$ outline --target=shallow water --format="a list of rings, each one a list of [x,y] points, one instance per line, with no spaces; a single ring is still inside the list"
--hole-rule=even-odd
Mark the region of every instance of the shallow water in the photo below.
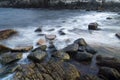
[[[84,38],[88,44],[105,45],[107,46],[120,48],[120,41],[115,35],[115,33],[120,32],[120,16],[118,13],[112,12],[98,12],[92,11],[74,10],[52,10],[34,9],[20,9],[4,8],[0,8],[0,30],[11,28],[17,30],[19,33],[16,35],[8,39],[9,40],[0,41],[0,44],[3,44],[9,47],[13,48],[17,46],[21,46],[32,45],[35,47],[37,42],[40,38],[45,38],[42,36],[38,36],[38,34],[53,34],[57,35],[57,37],[54,43],[57,48],[57,49],[61,49],[65,47],[67,45],[71,43],[78,38]],[[101,28],[101,30],[97,31],[89,31],[87,25],[92,22],[96,22],[99,24],[99,28]],[[28,62],[28,61],[26,58],[29,53],[24,53],[23,55],[23,59],[22,59],[17,63],[21,63],[24,64]],[[40,33],[35,33],[34,30],[39,27],[41,27],[42,26],[43,31]],[[58,32],[60,29],[64,29],[63,30],[66,34],[67,35],[62,36],[58,34]],[[108,17],[112,17],[114,19],[109,20],[105,19]],[[56,29],[53,31],[49,31],[49,29]],[[1,79],[4,80],[9,80],[6,76],[6,79]],[[10,75],[7,77],[11,77]]]

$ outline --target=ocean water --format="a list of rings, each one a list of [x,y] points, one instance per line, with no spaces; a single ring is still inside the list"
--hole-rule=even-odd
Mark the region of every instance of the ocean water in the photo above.
[[[13,48],[17,46],[20,46],[33,45],[35,49],[36,45],[36,44],[39,39],[44,38],[44,36],[38,36],[38,34],[53,34],[57,36],[55,41],[54,42],[55,45],[57,49],[61,49],[63,48],[74,41],[75,40],[79,38],[84,38],[88,44],[101,45],[107,45],[107,46],[120,48],[120,40],[114,34],[120,32],[120,14],[119,14],[115,12],[99,12],[93,11],[75,10],[57,10],[31,9],[20,9],[4,8],[0,8],[0,30],[9,29],[14,29],[18,31],[18,34],[6,40],[0,41],[0,44],[3,44],[9,47]],[[97,31],[89,31],[88,28],[88,24],[92,22],[96,22],[99,24],[99,28],[101,28],[101,30]],[[24,64],[29,61],[25,59],[29,53],[27,53],[23,55],[23,59],[22,59],[17,63],[21,63]],[[40,27],[42,28],[42,32],[38,33],[36,33],[34,32],[36,28],[37,28]],[[66,34],[67,35],[59,35],[58,31],[62,29]],[[12,74],[4,78],[0,80],[9,80],[9,77],[13,76],[12,75]],[[108,17],[110,17],[113,19],[109,20],[105,19]],[[54,31],[50,31],[50,29],[54,29]]]

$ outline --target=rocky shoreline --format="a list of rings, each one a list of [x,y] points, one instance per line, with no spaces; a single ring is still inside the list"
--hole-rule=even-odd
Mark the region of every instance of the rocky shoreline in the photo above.
[[[57,50],[56,46],[54,44],[54,40],[56,39],[56,35],[48,34],[50,35],[46,34],[44,35],[45,39],[41,39],[36,43],[38,46],[37,48],[33,48],[33,46],[27,46],[14,48],[10,48],[3,45],[0,45],[0,63],[2,64],[2,68],[0,70],[0,76],[4,76],[9,74],[13,74],[14,72],[13,79],[11,80],[119,80],[120,78],[120,62],[118,58],[112,56],[108,56],[102,55],[102,53],[106,54],[107,53],[114,53],[111,48],[110,50],[106,48],[107,49],[98,48],[94,47],[94,48],[90,45],[82,38],[80,38],[76,40],[72,43],[63,48],[64,49]],[[10,29],[6,29],[8,30],[4,30],[0,31],[0,39],[3,40],[7,39],[12,36],[17,33],[17,31]],[[23,56],[21,55],[26,54],[23,52],[27,52],[31,54],[28,54],[27,58],[29,61],[29,63],[23,64],[18,63],[22,58]],[[88,29],[97,30],[98,30],[96,23],[92,24],[90,22],[90,25],[88,25]],[[43,29],[39,28],[35,30],[35,34],[36,32],[38,33],[42,31],[42,30]],[[64,35],[66,34],[61,31],[59,31],[60,35]],[[95,72],[93,74],[89,73],[89,70]],[[88,68],[88,71],[85,72],[83,69],[87,70]],[[84,66],[77,66],[81,64]],[[46,44],[49,43],[49,45]]]

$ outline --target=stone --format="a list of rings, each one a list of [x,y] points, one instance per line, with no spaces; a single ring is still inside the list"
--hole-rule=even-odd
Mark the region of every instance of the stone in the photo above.
[[[37,48],[32,51],[31,52],[28,56],[28,58],[32,60],[32,61],[39,62],[43,60],[43,58],[44,60],[47,55],[47,54],[44,50],[43,52],[39,46],[38,48]]]
[[[109,80],[119,80],[120,78],[120,73],[115,69],[107,67],[101,67],[98,74],[101,78]]]
[[[91,61],[93,56],[92,54],[84,52],[78,52],[75,57],[76,60],[81,62],[82,61]]]
[[[38,39],[40,40],[36,43],[39,45],[46,45],[47,44],[45,39]]]
[[[56,29],[49,29],[46,31],[54,31]]]
[[[5,30],[1,30],[0,33],[0,40],[3,40],[8,38],[12,36],[18,32],[16,31],[11,29],[7,29]]]
[[[12,49],[3,45],[0,44],[0,54],[4,54],[3,53],[11,51]]]
[[[85,50],[87,50],[85,51],[92,54],[96,54],[98,52],[96,50],[89,46],[86,46]]]
[[[78,46],[87,46],[87,45],[86,41],[82,38],[80,38],[76,40],[73,42],[80,45]]]
[[[58,51],[54,53],[53,52],[52,56],[55,57],[59,58],[63,60],[70,60],[70,58],[69,54],[62,51]]]
[[[42,26],[38,28],[34,31],[37,32],[42,32],[42,27],[41,29]]]
[[[117,38],[118,37],[120,40],[120,33],[117,33],[115,34]]]
[[[56,35],[45,35],[45,38],[49,40],[54,40],[56,37]]]
[[[91,30],[98,30],[98,23],[91,23],[88,25],[88,29]]]
[[[66,35],[66,33],[61,30],[57,32],[61,35]]]
[[[105,19],[111,20],[112,18],[113,17],[108,17]]]
[[[24,47],[17,47],[11,50],[13,52],[27,52],[33,49],[33,46],[26,46]]]
[[[13,53],[10,52],[6,53],[0,56],[0,60],[1,64],[5,65],[8,64],[13,63],[21,59],[22,57],[22,53]]]

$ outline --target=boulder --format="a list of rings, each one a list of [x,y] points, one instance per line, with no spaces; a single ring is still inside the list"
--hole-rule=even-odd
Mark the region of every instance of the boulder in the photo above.
[[[79,61],[91,61],[93,56],[94,55],[84,52],[78,52],[75,57],[76,60]]]
[[[73,42],[80,45],[78,46],[87,46],[87,45],[86,41],[82,38],[80,38],[76,40]]]
[[[57,62],[53,60],[52,61],[50,60],[49,62],[41,64],[43,63],[38,63],[24,64],[19,67],[14,76],[13,75],[14,80],[33,80],[31,79],[36,80],[77,80],[80,76],[79,72],[78,71],[75,67],[75,66],[71,64],[66,62],[58,61]]]
[[[98,77],[93,75],[92,75],[84,75],[80,77],[80,80],[104,80]]]
[[[39,46],[38,48],[37,48],[32,51],[31,52],[28,56],[28,58],[36,62],[39,62],[43,60],[43,58],[44,60],[47,55],[47,54],[44,50],[43,52]]]
[[[98,74],[100,77],[106,80],[106,79],[109,80],[119,80],[120,78],[120,73],[115,69],[107,67],[101,67]]]
[[[0,54],[11,51],[12,49],[3,45],[0,44]]]
[[[45,38],[49,40],[54,40],[56,37],[56,35],[45,35]]]
[[[69,45],[62,50],[67,53],[72,57],[76,54],[79,48],[79,45],[77,44],[71,44]]]
[[[21,59],[22,57],[22,53],[13,53],[10,52],[6,53],[0,56],[0,60],[1,64],[5,65],[8,64],[13,63]]]
[[[42,28],[40,27],[36,29],[35,32],[42,32]]]
[[[115,34],[117,38],[118,37],[120,40],[120,33],[117,33]]]
[[[5,30],[1,30],[0,33],[0,40],[3,40],[8,38],[12,36],[18,32],[16,31],[11,29],[7,29]]]
[[[98,23],[91,23],[88,25],[88,29],[91,30],[98,30]]]
[[[52,56],[55,57],[59,58],[63,60],[70,60],[70,58],[69,54],[62,51],[58,51],[54,53],[53,52]]]
[[[33,49],[33,46],[27,46],[25,47],[17,47],[11,50],[13,52],[27,52]]]

